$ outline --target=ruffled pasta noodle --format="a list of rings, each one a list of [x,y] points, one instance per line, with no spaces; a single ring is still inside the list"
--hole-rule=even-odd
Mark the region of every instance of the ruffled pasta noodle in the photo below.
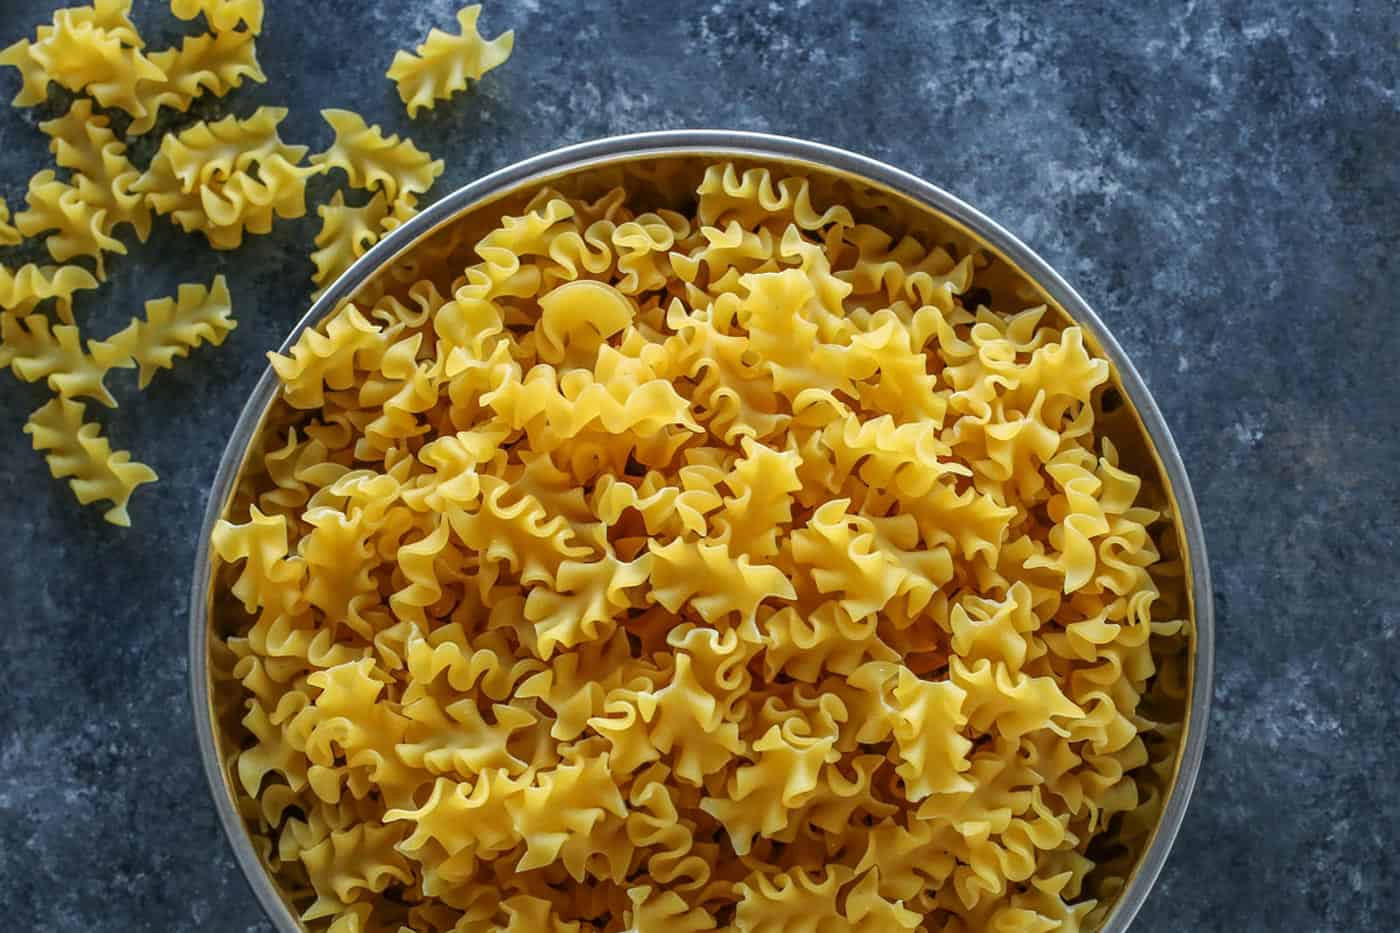
[[[145,389],[158,370],[173,368],[175,359],[184,357],[203,344],[220,345],[237,324],[232,318],[232,304],[225,279],[221,274],[207,287],[197,284],[183,284],[179,288],[177,297],[152,300],[145,303],[146,320],[133,319],[127,327],[110,337],[107,342],[129,357],[139,368],[139,388]]]
[[[127,451],[113,451],[108,440],[100,436],[100,427],[94,423],[84,423],[84,404],[65,398],[55,398],[33,413],[25,424],[24,432],[30,436],[34,450],[44,451],[51,474],[57,479],[68,478],[70,487],[80,504],[86,505],[104,499],[112,504],[103,517],[112,524],[123,527],[130,526],[128,503],[137,486],[158,480],[150,466],[131,460]]]
[[[484,40],[476,29],[482,6],[475,4],[462,8],[456,16],[460,32],[455,36],[435,28],[431,29],[425,41],[412,53],[400,50],[396,54],[386,76],[394,81],[411,119],[422,109],[433,109],[437,100],[445,100],[466,88],[469,80],[476,81],[489,71],[505,62],[513,51],[514,31],[509,30],[491,40]]]
[[[306,214],[305,180],[318,169],[300,165],[307,147],[286,145],[279,136],[278,127],[288,112],[283,108],[260,107],[248,118],[227,117],[213,123],[202,122],[163,138],[159,151],[132,189],[144,194],[157,213],[170,216],[185,232],[202,232],[215,249],[233,249],[241,245],[244,233],[264,234],[270,231],[275,216],[291,220]]]
[[[50,388],[64,398],[83,396],[95,399],[111,409],[118,406],[105,383],[106,373],[115,368],[131,368],[134,363],[122,347],[109,341],[88,340],[85,350],[78,328],[70,324],[52,325],[43,313],[34,313],[23,317],[8,315],[0,317],[0,366],[8,366],[14,375],[27,382],[45,381]]]
[[[144,117],[146,112],[137,89],[142,82],[163,81],[165,73],[141,52],[142,43],[129,19],[129,2],[122,0],[56,11],[52,26],[40,27],[34,44],[22,39],[0,56],[0,64],[11,64],[20,68],[25,82],[15,105],[37,104],[46,98],[50,80],[71,91],[89,94],[103,107],[121,109],[135,118]]]
[[[261,33],[264,14],[264,0],[171,0],[170,9],[178,19],[191,20],[202,14],[213,33],[228,33],[243,27],[247,33],[254,36]]]
[[[823,203],[807,178],[714,164],[688,197],[614,192],[586,201],[546,189],[481,231],[469,265],[400,264],[417,272],[342,307],[272,362],[283,388],[211,544],[219,559],[212,664],[230,775],[261,855],[313,928],[336,931],[671,930],[1087,930],[1098,926],[1153,822],[1173,771],[1187,627],[1171,517],[1154,474],[1136,475],[1100,402],[1112,374],[1078,328],[1042,308],[1002,310],[1003,297],[971,299],[986,257],[856,221],[863,208]],[[403,182],[389,172],[370,207],[326,212],[349,230],[327,238],[318,267],[331,271],[356,253]],[[362,156],[343,156],[354,181],[370,177]]]
[[[402,200],[410,209],[416,202],[416,197],[429,189],[444,170],[444,163],[419,149],[410,141],[395,134],[386,137],[378,126],[369,126],[360,115],[347,110],[327,109],[320,112],[335,133],[334,141],[327,150],[312,156],[310,161],[316,166],[341,169],[346,173],[351,187],[372,191],[383,191],[388,201],[395,206]]]
[[[193,101],[207,93],[219,98],[240,86],[245,78],[257,83],[266,83],[266,78],[256,58],[255,33],[247,31],[217,31],[209,34],[186,37],[179,47],[151,53],[149,58],[166,76],[160,81],[145,82],[137,88],[145,114],[133,120],[127,132],[141,135],[152,129],[163,107],[183,113],[187,112]]]
[[[22,235],[11,223],[11,214],[8,206],[4,199],[0,197],[0,246],[14,246],[22,242]]]
[[[402,198],[391,205],[381,189],[367,202],[359,207],[346,205],[343,192],[337,191],[329,203],[318,207],[317,211],[322,220],[322,226],[314,241],[316,248],[311,257],[315,270],[311,279],[318,287],[316,295],[343,273],[387,232],[393,229],[417,212],[409,201]]]
[[[56,77],[47,71],[36,54],[36,46],[52,43],[62,20],[64,28],[70,30],[80,28],[99,31],[103,37],[113,39],[121,46],[142,49],[143,42],[130,18],[130,0],[95,0],[91,5],[57,10],[52,25],[39,25],[33,42],[27,39],[18,40],[0,52],[0,64],[17,68],[21,74],[22,85],[19,94],[11,101],[14,107],[27,107],[43,103],[47,98],[48,86]],[[110,43],[98,42],[96,47],[105,53],[111,49]]]
[[[99,283],[91,273],[79,266],[41,266],[30,263],[14,271],[0,263],[0,318],[22,317],[30,313],[42,302],[54,299],[56,316],[65,324],[74,324],[73,297],[78,291],[96,289]]]
[[[128,249],[115,235],[117,226],[128,225],[142,243],[148,238],[151,226],[150,206],[136,188],[140,173],[126,156],[126,147],[115,136],[106,117],[93,112],[91,101],[76,99],[65,116],[39,124],[41,130],[51,138],[50,148],[58,165],[70,171],[69,181],[60,180],[53,170],[42,170],[31,179],[26,198],[28,208],[15,216],[16,225],[24,236],[33,237],[47,232],[46,245],[52,257],[62,263],[79,256],[94,258],[98,279],[105,278],[105,252],[125,255]]]

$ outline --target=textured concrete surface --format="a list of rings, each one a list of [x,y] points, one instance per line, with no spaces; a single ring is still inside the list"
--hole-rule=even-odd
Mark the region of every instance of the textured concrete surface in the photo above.
[[[233,110],[286,102],[288,138],[319,148],[330,139],[315,110],[351,105],[448,159],[439,193],[527,155],[603,134],[692,126],[736,127],[805,136],[868,153],[925,176],[970,200],[1022,236],[1088,296],[1137,362],[1172,425],[1195,483],[1213,557],[1219,627],[1216,701],[1204,771],[1180,840],[1135,930],[1400,930],[1400,711],[1400,601],[1394,575],[1400,508],[1400,300],[1400,14],[1392,0],[1312,5],[1220,2],[1114,5],[968,2],[622,3],[487,2],[486,30],[518,29],[517,55],[470,94],[411,125],[383,73],[394,51],[451,22],[453,0],[272,0],[259,49],[270,83],[233,94]],[[185,602],[198,519],[224,438],[263,360],[304,308],[314,217],[284,224],[235,253],[215,253],[161,222],[151,242],[112,262],[113,282],[84,306],[90,334],[105,334],[177,282],[228,273],[241,325],[222,349],[202,351],[139,397],[123,377],[123,408],[104,418],[116,443],[154,465],[164,480],[135,498],[135,529],[121,533],[74,503],[19,432],[44,391],[0,376],[0,901],[12,930],[267,930],[220,836],[196,760],[185,686]],[[39,111],[0,111],[0,196],[21,203],[27,177],[47,162]],[[50,14],[52,0],[0,0],[0,46]],[[136,4],[156,48],[183,28],[153,3]],[[0,97],[18,90],[16,72],[0,68]]]

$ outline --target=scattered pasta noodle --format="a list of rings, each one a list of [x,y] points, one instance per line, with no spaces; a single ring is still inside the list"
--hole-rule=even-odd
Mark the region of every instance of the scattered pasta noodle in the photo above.
[[[146,115],[137,87],[143,82],[159,82],[165,79],[163,71],[143,54],[141,41],[129,19],[130,0],[110,1],[89,7],[62,9],[55,13],[52,26],[39,28],[37,41],[31,44],[24,40],[11,46],[0,58],[0,64],[11,64],[20,68],[25,81],[16,105],[37,104],[47,97],[48,83],[52,81],[71,91],[89,94],[104,107],[121,109],[136,119]]]
[[[8,366],[14,375],[26,382],[45,381],[49,388],[64,398],[84,396],[97,400],[110,409],[118,406],[105,382],[106,375],[114,368],[130,368],[133,364],[127,353],[117,344],[89,339],[85,348],[78,328],[73,325],[52,325],[43,313],[34,313],[23,317],[8,315],[0,317],[0,366]]]
[[[454,36],[436,28],[431,29],[425,41],[412,53],[400,50],[396,54],[386,76],[394,81],[411,119],[422,109],[433,109],[437,100],[445,100],[466,88],[469,80],[475,81],[508,59],[514,47],[514,31],[507,31],[489,41],[482,38],[477,29],[481,8],[478,3],[463,8],[457,15],[460,33]]]
[[[151,131],[163,107],[182,113],[188,111],[193,101],[207,93],[220,98],[246,80],[265,84],[266,78],[256,57],[255,33],[246,31],[224,31],[184,38],[179,47],[151,53],[150,59],[166,76],[160,81],[146,82],[137,87],[145,114],[131,122],[128,133],[141,134]]]
[[[0,318],[21,317],[33,311],[43,302],[53,299],[56,317],[65,324],[74,324],[73,299],[76,292],[98,288],[98,282],[92,274],[80,266],[41,266],[30,263],[14,271],[0,263]]]
[[[0,246],[16,246],[22,241],[22,236],[19,232],[11,223],[11,214],[9,208],[4,199],[0,197]]]
[[[33,42],[27,39],[18,40],[0,52],[0,64],[17,68],[21,72],[22,88],[12,102],[15,107],[33,106],[46,101],[50,83],[55,80],[72,79],[85,73],[105,72],[110,76],[124,64],[138,68],[135,57],[122,61],[122,48],[141,50],[144,44],[130,18],[131,0],[94,0],[93,4],[59,10],[54,14],[53,23],[39,26]],[[77,54],[73,60],[61,63],[61,76],[50,73],[42,63],[44,57],[54,57],[56,52]],[[81,31],[84,37],[74,45],[71,33]],[[67,41],[59,37],[61,28],[69,35]],[[131,74],[131,84],[140,79],[140,74]],[[117,61],[110,59],[115,48]]]
[[[220,345],[237,324],[232,318],[231,300],[224,277],[218,275],[209,288],[195,283],[179,286],[177,298],[165,298],[148,301],[145,305],[146,320],[133,319],[126,328],[109,338],[108,342],[135,362],[139,369],[139,388],[145,389],[158,370],[173,368],[175,359],[184,357],[203,344]]]
[[[24,431],[31,436],[35,451],[44,451],[51,474],[58,479],[68,478],[70,486],[81,505],[103,500],[112,504],[103,517],[112,524],[124,527],[131,525],[127,507],[132,493],[140,485],[156,481],[157,474],[144,464],[131,460],[128,451],[112,451],[109,441],[101,436],[98,424],[84,422],[84,404],[65,398],[55,398],[33,413],[25,424]]]
[[[134,183],[134,190],[144,194],[157,213],[170,216],[185,232],[201,232],[215,249],[233,249],[241,245],[245,233],[264,234],[270,231],[275,217],[293,219],[306,213],[306,178],[318,170],[301,164],[307,147],[287,145],[279,136],[278,127],[288,112],[282,108],[259,107],[249,118],[226,117],[213,123],[202,122],[163,138],[159,151],[144,174]]]
[[[264,12],[264,0],[171,0],[170,9],[177,18],[191,20],[202,14],[214,33],[227,33],[241,28],[251,35],[261,34]]]
[[[310,161],[315,165],[344,171],[351,187],[369,191],[383,191],[388,202],[398,210],[415,206],[417,196],[427,191],[444,170],[444,163],[419,149],[411,141],[394,134],[386,137],[378,126],[369,126],[361,116],[348,110],[327,109],[320,112],[335,132],[334,142],[326,151],[312,156]]]
[[[311,279],[318,287],[315,296],[343,273],[387,232],[411,217],[415,211],[406,200],[399,200],[391,207],[383,190],[376,192],[369,201],[359,207],[346,205],[343,192],[337,191],[329,203],[317,208],[323,224],[314,241],[316,248],[311,255],[315,270]]]
[[[885,232],[840,203],[819,205],[815,181],[726,164],[711,166],[691,197],[616,191],[587,201],[546,189],[484,231],[470,265],[405,264],[419,276],[347,304],[271,361],[282,387],[211,544],[218,558],[211,662],[231,781],[262,857],[313,929],[348,931],[661,930],[1090,930],[1100,923],[1152,826],[1171,777],[1181,710],[1158,696],[1180,696],[1188,624],[1173,523],[1156,475],[1133,473],[1100,401],[1112,376],[1077,328],[1043,307],[1003,309],[974,289],[979,257]],[[369,236],[383,201],[332,238],[351,255]],[[357,184],[372,176],[364,154],[334,156]],[[406,186],[391,173],[376,189],[389,202]]]
[[[98,279],[106,278],[104,253],[126,254],[127,246],[116,237],[116,227],[128,225],[143,243],[149,235],[151,226],[150,207],[135,186],[141,174],[127,158],[125,145],[117,140],[106,117],[95,113],[89,100],[75,100],[66,115],[40,124],[40,129],[51,138],[50,148],[58,165],[69,170],[70,180],[60,180],[53,170],[42,170],[31,179],[26,197],[28,208],[15,216],[16,226],[26,238],[48,233],[45,243],[53,259],[63,263],[78,256],[94,259]]]

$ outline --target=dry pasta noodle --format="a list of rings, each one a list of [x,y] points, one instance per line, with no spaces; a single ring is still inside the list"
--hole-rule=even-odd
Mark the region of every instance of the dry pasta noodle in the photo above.
[[[202,14],[213,33],[227,33],[243,27],[250,36],[261,33],[264,14],[264,0],[171,0],[170,9],[177,18],[191,20]]]
[[[337,168],[345,172],[351,187],[372,191],[383,190],[389,202],[397,207],[400,201],[412,209],[417,196],[427,191],[444,170],[444,163],[419,150],[411,141],[392,134],[386,137],[380,127],[368,125],[361,115],[342,109],[325,109],[320,113],[335,132],[334,141],[328,149],[311,157],[312,164],[326,169]]]
[[[131,460],[128,451],[112,451],[109,441],[101,436],[98,424],[83,422],[85,405],[67,398],[55,398],[33,413],[25,424],[24,432],[30,435],[34,449],[46,451],[46,459],[53,477],[59,479],[68,478],[70,486],[81,505],[107,499],[112,504],[103,516],[109,523],[123,527],[131,525],[127,504],[134,490],[140,485],[156,481],[157,475],[149,466]]]
[[[314,241],[316,248],[310,256],[315,269],[311,280],[319,287],[313,298],[343,273],[387,232],[393,229],[417,212],[408,199],[402,198],[390,206],[383,191],[379,190],[362,206],[346,205],[343,192],[337,191],[328,204],[318,206],[317,210],[323,224]]]
[[[162,81],[144,83],[138,87],[145,115],[132,121],[128,133],[138,135],[151,131],[163,107],[185,113],[194,101],[206,93],[219,97],[240,86],[245,78],[257,83],[266,83],[266,78],[257,60],[254,33],[245,31],[226,31],[185,38],[179,47],[152,53],[149,59],[166,74]]]
[[[474,4],[461,9],[456,16],[460,32],[455,36],[435,28],[431,29],[425,41],[412,53],[401,50],[396,54],[386,75],[394,82],[411,119],[422,109],[434,109],[437,99],[445,100],[466,88],[469,80],[475,81],[508,59],[514,47],[514,33],[511,29],[491,40],[484,40],[476,29],[482,6]]]
[[[232,318],[231,300],[224,277],[219,275],[208,288],[194,282],[179,286],[177,297],[157,299],[145,302],[145,320],[133,318],[126,328],[108,338],[108,342],[131,359],[139,368],[139,388],[145,389],[158,370],[173,368],[175,359],[185,357],[203,344],[220,345],[237,324]]]
[[[313,929],[348,931],[645,930],[1076,930],[1096,927],[1162,800],[1179,728],[1150,698],[1175,683],[1186,627],[1172,526],[1154,476],[1131,472],[1098,404],[1111,374],[1078,329],[1042,307],[1008,310],[972,301],[978,261],[859,222],[842,204],[815,205],[808,179],[718,163],[707,170],[684,214],[616,191],[589,202],[546,189],[480,237],[474,263],[439,280],[423,264],[412,287],[342,308],[272,361],[282,392],[212,543],[220,562],[212,664],[228,737],[228,769],[261,854]]]
[[[98,282],[91,273],[79,266],[41,266],[29,263],[14,271],[0,263],[0,318],[26,316],[41,303],[53,299],[56,315],[63,324],[74,324],[73,299],[76,292],[98,288]]]
[[[241,120],[231,115],[212,123],[201,122],[163,138],[159,150],[146,172],[133,184],[133,190],[143,193],[158,214],[170,216],[185,232],[202,232],[214,249],[234,249],[241,245],[245,233],[262,234],[270,232],[274,218],[294,219],[306,213],[305,189],[307,177],[319,170],[301,165],[307,147],[287,145],[280,137],[278,127],[288,113],[285,108],[259,107],[250,117]]]
[[[22,241],[22,237],[18,230],[10,223],[11,214],[9,208],[4,199],[0,197],[0,246],[16,246]]]

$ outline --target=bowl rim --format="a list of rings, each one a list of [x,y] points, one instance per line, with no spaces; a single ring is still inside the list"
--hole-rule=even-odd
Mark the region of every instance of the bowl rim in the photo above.
[[[820,142],[756,132],[708,129],[655,131],[608,137],[561,147],[494,171],[453,191],[388,234],[327,288],[291,330],[279,350],[285,352],[303,331],[317,323],[373,274],[426,237],[475,207],[533,183],[602,165],[669,156],[756,159],[792,164],[847,176],[887,189],[958,223],[1010,261],[1089,333],[1112,367],[1155,451],[1175,506],[1190,583],[1188,597],[1194,620],[1194,650],[1185,734],[1176,765],[1176,773],[1151,840],[1101,927],[1101,933],[1123,933],[1140,910],[1164,865],[1178,833],[1199,774],[1209,719],[1214,656],[1214,613],[1204,532],[1186,470],[1165,420],[1138,371],[1092,307],[1049,264],[1005,228],[948,191],[883,162]],[[189,684],[196,735],[207,784],[225,836],[246,881],[272,924],[282,933],[304,933],[305,929],[258,858],[221,763],[211,712],[212,693],[208,667],[209,595],[213,569],[209,536],[230,499],[248,447],[278,386],[270,364],[254,387],[235,424],[214,476],[201,526],[189,602]]]

